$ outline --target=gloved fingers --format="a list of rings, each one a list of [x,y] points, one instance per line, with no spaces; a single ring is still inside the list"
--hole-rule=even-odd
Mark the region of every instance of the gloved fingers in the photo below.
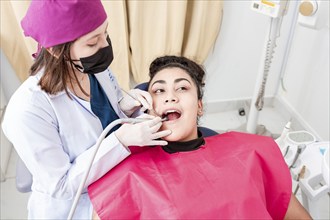
[[[157,132],[152,134],[152,139],[154,140],[167,136],[171,134],[173,132],[170,130],[162,130],[164,131]]]
[[[139,101],[142,107],[146,109],[152,109],[152,100],[151,96],[148,92],[138,89],[134,89],[134,98]],[[133,94],[133,91],[132,92]]]
[[[119,105],[122,111],[128,116],[130,116],[138,109],[143,112],[147,109],[152,109],[152,100],[151,96],[148,92],[140,90],[141,89],[133,89],[127,92],[124,90],[122,90],[125,94],[121,100],[119,101]]]
[[[168,144],[168,142],[163,140],[152,140],[154,141],[150,142],[151,143],[147,145],[151,146],[156,145],[154,146],[158,145],[163,146]]]
[[[135,98],[131,97],[133,96],[128,96],[130,100],[129,102],[133,105],[131,106],[139,107],[137,106],[141,106],[141,104],[139,100]]]
[[[155,127],[159,126],[158,130],[162,124],[161,119],[161,118],[157,116],[158,117],[153,116],[154,118],[148,121],[148,124],[150,128],[154,127],[157,126]]]
[[[122,105],[127,105],[129,103],[130,106],[140,106],[141,104],[137,99],[134,94],[128,93],[130,92],[124,92],[126,93],[120,103],[124,104]]]
[[[153,119],[150,123],[149,121],[149,127],[151,132],[154,133],[158,131],[162,125],[162,122],[159,120],[155,121]]]

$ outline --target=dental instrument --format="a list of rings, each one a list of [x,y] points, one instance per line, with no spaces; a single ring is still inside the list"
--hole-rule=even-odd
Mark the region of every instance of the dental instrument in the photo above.
[[[118,119],[110,123],[102,132],[97,141],[95,145],[97,147],[96,148],[88,164],[88,166],[84,174],[76,194],[74,200],[73,204],[71,208],[67,219],[70,220],[72,219],[78,203],[80,197],[83,190],[84,189],[87,178],[91,169],[91,167],[96,155],[101,144],[101,143],[111,129],[117,125],[126,123],[133,124],[144,122],[152,119],[150,118],[121,118],[123,119]],[[169,118],[166,117],[162,118],[162,121],[167,121],[168,119]]]
[[[304,165],[300,171],[299,173],[296,181],[298,182],[293,194],[296,195],[299,189],[299,180],[303,178],[304,178],[304,177],[306,170],[306,166]]]
[[[296,162],[298,159],[298,158],[306,148],[306,145],[304,144],[300,144],[302,145],[298,145],[296,153],[294,158],[293,161],[289,167],[289,169],[297,167],[296,166]]]
[[[288,145],[284,154],[283,157],[286,157],[287,153],[288,154],[290,147],[290,145]]]

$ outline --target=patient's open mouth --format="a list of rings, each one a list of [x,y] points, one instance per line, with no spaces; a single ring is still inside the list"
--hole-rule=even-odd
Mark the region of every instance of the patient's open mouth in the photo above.
[[[181,117],[181,112],[180,112],[176,110],[169,110],[167,111],[162,114],[162,118],[165,118],[166,116],[168,122],[169,121],[170,121],[178,119]]]

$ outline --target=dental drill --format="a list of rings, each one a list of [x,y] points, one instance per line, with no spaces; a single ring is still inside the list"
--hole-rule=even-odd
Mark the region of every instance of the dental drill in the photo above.
[[[76,194],[74,200],[72,207],[71,207],[69,215],[67,219],[70,220],[72,219],[75,211],[82,192],[83,190],[94,160],[102,141],[103,141],[106,136],[110,130],[114,127],[119,124],[126,124],[124,123],[134,124],[144,122],[152,119],[148,118],[121,118],[123,119],[118,119],[110,123],[102,132],[97,141],[95,145],[97,147],[96,148],[88,164],[88,167],[85,172]],[[168,120],[167,116],[160,121],[166,121]]]

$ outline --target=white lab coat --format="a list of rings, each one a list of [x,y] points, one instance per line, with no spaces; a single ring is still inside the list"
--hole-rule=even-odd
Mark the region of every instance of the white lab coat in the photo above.
[[[84,172],[95,148],[96,141],[103,129],[100,121],[91,110],[90,103],[75,97],[71,100],[65,92],[54,95],[50,95],[40,89],[38,82],[43,73],[41,72],[35,76],[30,76],[18,89],[13,95],[8,104],[2,127],[5,134],[13,144],[17,152],[33,175],[32,192],[28,204],[29,219],[66,219],[68,215]],[[86,185],[90,184],[98,179],[129,155],[130,153],[118,140],[112,132],[103,142],[92,166]],[[124,113],[119,109],[118,102],[122,97],[121,91],[110,69],[95,75],[105,91],[114,109],[120,118],[126,117]],[[91,219],[93,209],[86,188],[80,199],[73,219]]]

